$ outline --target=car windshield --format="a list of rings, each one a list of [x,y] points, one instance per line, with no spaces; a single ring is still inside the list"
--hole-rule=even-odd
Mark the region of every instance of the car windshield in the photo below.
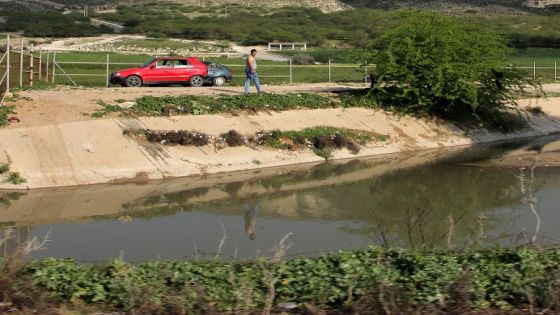
[[[151,64],[152,64],[155,59],[156,61],[156,58],[152,58],[141,66],[143,67],[141,68],[145,68],[147,67]]]

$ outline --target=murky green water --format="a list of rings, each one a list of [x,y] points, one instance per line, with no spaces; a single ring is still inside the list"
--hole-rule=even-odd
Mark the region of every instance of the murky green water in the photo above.
[[[509,246],[529,243],[534,240],[544,245],[556,244],[560,238],[560,167],[536,167],[532,179],[530,169],[519,170],[521,165],[530,166],[537,152],[542,165],[560,155],[555,149],[558,138],[550,137],[530,141],[482,146],[464,150],[443,150],[295,167],[281,170],[266,170],[136,185],[101,186],[21,192],[0,192],[0,227],[13,229],[15,237],[1,248],[6,254],[30,237],[49,238],[46,249],[33,253],[32,257],[70,257],[82,261],[98,261],[120,256],[129,261],[140,261],[150,259],[207,257],[217,255],[228,257],[250,257],[271,255],[274,247],[287,234],[288,255],[313,255],[321,252],[361,248],[371,245],[417,248],[426,247]],[[495,164],[511,153],[519,152],[524,158],[510,158],[509,167]],[[534,212],[526,200],[534,201]],[[519,177],[522,171],[524,175],[522,184]]]

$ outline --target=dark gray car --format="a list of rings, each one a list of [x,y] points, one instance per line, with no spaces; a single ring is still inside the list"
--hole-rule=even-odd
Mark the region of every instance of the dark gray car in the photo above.
[[[207,66],[208,74],[205,78],[205,83],[210,84],[216,86],[221,86],[232,80],[232,73],[231,69],[223,65],[209,61],[203,61]]]

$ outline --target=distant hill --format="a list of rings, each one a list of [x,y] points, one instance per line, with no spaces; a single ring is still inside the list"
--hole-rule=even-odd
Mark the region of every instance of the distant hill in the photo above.
[[[470,0],[341,0],[346,4],[356,8],[363,7],[379,9],[415,8],[419,9],[434,11],[451,15],[516,15],[543,12],[546,7],[560,3],[560,0]]]
[[[325,12],[330,12],[356,8],[373,8],[382,9],[415,8],[455,15],[511,15],[535,13],[548,6],[555,5],[560,6],[560,0],[265,0],[143,0],[0,0],[0,9],[38,11],[48,9],[77,8],[87,5],[94,6],[105,5],[121,5],[155,2],[173,2],[197,6],[218,6],[232,4],[254,7],[286,7],[284,6],[317,8]]]
[[[99,5],[116,4],[120,2],[119,0],[0,0],[0,10],[17,10],[32,11],[55,10],[59,10],[65,8],[75,8],[82,7],[85,5],[93,5],[91,6]]]

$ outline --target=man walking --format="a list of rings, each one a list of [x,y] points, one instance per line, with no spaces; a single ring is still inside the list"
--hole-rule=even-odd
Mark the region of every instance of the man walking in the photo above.
[[[254,83],[258,93],[261,93],[261,89],[258,76],[256,70],[257,72],[257,68],[256,59],[257,51],[256,49],[252,49],[250,55],[247,57],[246,62],[245,75],[246,73],[245,88],[245,95],[249,94],[250,84],[251,79]]]

